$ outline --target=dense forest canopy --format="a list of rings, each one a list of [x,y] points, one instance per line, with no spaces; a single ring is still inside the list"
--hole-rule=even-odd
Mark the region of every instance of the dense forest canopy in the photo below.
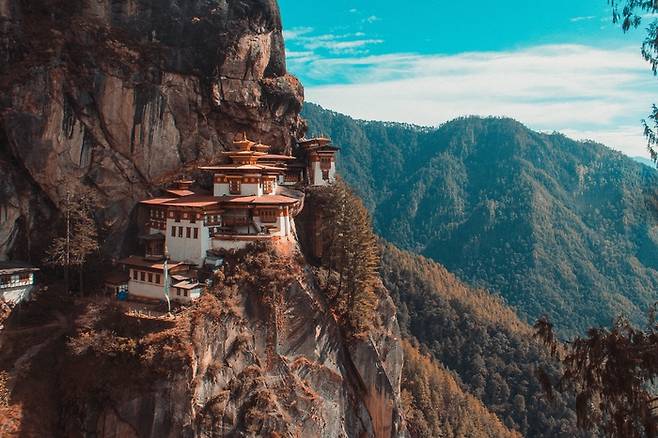
[[[382,250],[382,278],[398,308],[398,316],[403,336],[413,340],[447,369],[452,371],[458,376],[466,391],[481,400],[486,407],[500,418],[507,427],[530,437],[563,437],[586,436],[576,429],[575,401],[568,394],[556,394],[555,400],[549,401],[536,374],[537,369],[542,369],[553,378],[557,378],[559,371],[558,361],[553,360],[545,347],[534,340],[532,329],[516,317],[515,313],[497,298],[484,291],[467,286],[435,262],[385,244]]]
[[[533,322],[546,313],[563,335],[581,333],[591,326],[610,325],[617,315],[624,314],[634,321],[642,322],[648,308],[658,297],[658,225],[654,203],[658,186],[658,172],[599,144],[574,141],[560,134],[539,134],[512,120],[493,118],[461,118],[434,129],[402,124],[358,121],[307,103],[303,112],[311,133],[326,133],[342,147],[337,168],[372,212],[376,232],[395,244],[438,261],[462,279],[500,294],[528,321]]]

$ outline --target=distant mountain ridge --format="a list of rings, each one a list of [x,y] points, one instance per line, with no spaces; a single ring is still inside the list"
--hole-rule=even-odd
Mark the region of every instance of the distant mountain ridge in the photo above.
[[[650,210],[658,187],[658,172],[596,143],[575,141],[559,134],[539,134],[510,119],[470,117],[455,120],[435,129],[398,124],[359,121],[306,103],[302,114],[308,123],[310,133],[322,132],[331,136],[342,149],[339,159],[339,170],[373,212],[375,228],[382,236],[399,246],[437,260],[469,283],[498,292],[530,322],[546,313],[555,321],[563,334],[581,332],[592,325],[609,324],[617,314],[623,314],[640,323],[649,306],[658,298],[658,226],[655,211]]]
[[[633,160],[637,162],[645,165],[655,169],[656,167],[656,163],[655,163],[650,159],[643,157],[632,157]]]

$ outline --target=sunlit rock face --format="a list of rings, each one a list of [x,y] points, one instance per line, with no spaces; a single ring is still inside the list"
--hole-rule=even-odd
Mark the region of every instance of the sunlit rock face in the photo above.
[[[69,186],[83,183],[96,189],[104,205],[98,217],[112,231],[110,252],[119,250],[135,202],[144,197],[158,185],[199,162],[212,162],[230,143],[237,133],[246,132],[251,137],[285,150],[304,129],[299,114],[303,100],[303,88],[296,78],[287,74],[279,11],[275,0],[236,1],[218,0],[0,0],[0,151],[6,172],[0,172],[0,185],[10,187],[12,175],[28,183],[22,191],[0,190],[0,204],[11,204],[11,214],[0,223],[0,258],[23,256],[27,249],[17,236],[30,231],[35,241]],[[49,207],[36,210],[31,198],[42,196]]]

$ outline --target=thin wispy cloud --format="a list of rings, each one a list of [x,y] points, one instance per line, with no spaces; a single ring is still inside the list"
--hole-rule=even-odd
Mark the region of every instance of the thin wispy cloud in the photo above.
[[[332,55],[366,55],[368,52],[368,47],[373,45],[382,44],[384,40],[377,38],[368,38],[364,32],[358,32],[338,34],[323,34],[315,35],[312,28],[296,28],[288,31],[284,31],[284,37],[287,43],[291,43],[296,47],[304,50],[289,50],[288,55],[290,58],[290,53],[305,53],[312,52],[316,54],[316,60],[320,60],[323,54],[322,51],[326,51]]]
[[[578,139],[594,139],[632,155],[647,155],[639,121],[649,110],[654,97],[658,95],[658,83],[651,75],[635,48],[603,49],[579,45],[544,45],[516,51],[494,52],[477,52],[446,56],[436,55],[397,54],[355,57],[308,57],[298,63],[295,57],[289,61],[292,72],[303,69],[305,77],[316,78],[317,82],[306,89],[307,100],[359,118],[435,125],[462,115],[507,116],[519,120],[538,130],[549,131],[558,130]],[[338,83],[322,85],[322,78],[332,78]]]
[[[569,20],[572,22],[577,22],[588,21],[592,20],[596,18],[596,16],[577,16],[579,17],[574,17]]]
[[[291,42],[299,40],[302,37],[312,32],[313,32],[313,28],[309,27],[301,27],[288,30],[284,30],[283,33],[285,40]]]

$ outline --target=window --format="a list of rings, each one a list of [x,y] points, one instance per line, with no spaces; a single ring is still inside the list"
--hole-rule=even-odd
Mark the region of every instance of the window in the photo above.
[[[269,194],[273,192],[273,181],[269,180],[265,180],[263,184],[263,190],[265,194]]]
[[[133,278],[134,280],[138,280],[138,271],[134,270],[133,271]]]
[[[191,238],[191,229],[190,227],[186,227],[186,238]]]
[[[183,227],[181,226],[182,227],[178,227],[178,237],[181,238],[183,237]]]
[[[179,296],[181,295],[181,290],[178,288],[176,288],[176,295]]]
[[[331,157],[321,157],[321,161],[320,166],[322,173],[322,177],[324,181],[329,180],[329,173],[332,164]]]
[[[175,212],[174,215],[175,222],[179,222],[181,221],[180,212]]]
[[[183,294],[186,298],[188,296],[188,292],[187,290],[183,290]]]
[[[176,226],[172,226],[171,231],[171,237],[176,237]]]
[[[232,194],[240,194],[241,192],[241,181],[237,179],[234,179],[229,181],[229,192]]]
[[[149,283],[153,283],[153,275],[152,273],[148,273],[148,281]]]
[[[198,228],[194,228],[193,237],[194,239],[198,239],[199,237],[199,232]]]
[[[161,275],[157,274],[155,276],[155,282],[156,284],[160,284],[160,276]]]
[[[276,222],[277,218],[277,211],[275,210],[261,210],[260,213],[261,221],[265,223],[272,223]]]
[[[146,279],[146,273],[144,272],[140,272],[140,279],[143,283]]]

